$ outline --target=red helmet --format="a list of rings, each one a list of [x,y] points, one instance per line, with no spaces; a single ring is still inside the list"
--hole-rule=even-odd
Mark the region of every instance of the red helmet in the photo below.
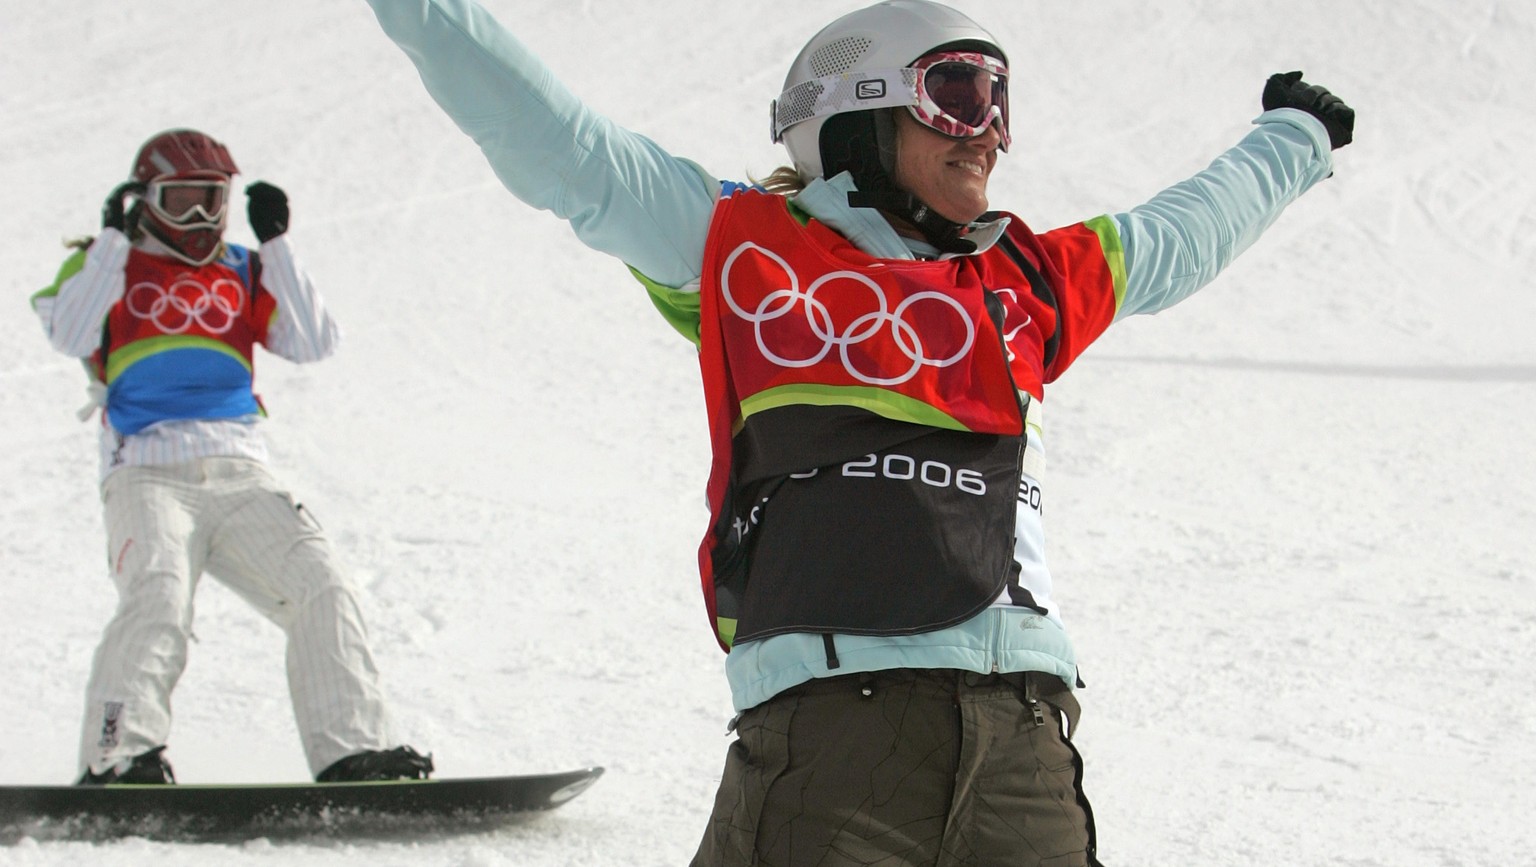
[[[164,243],[173,255],[192,265],[206,264],[218,254],[223,230],[227,220],[230,178],[239,170],[225,146],[203,133],[188,129],[176,129],[157,134],[143,145],[135,159],[131,178],[146,185],[140,224],[147,233]]]
[[[135,159],[132,176],[134,180],[147,184],[154,179],[165,176],[184,175],[197,172],[210,172],[222,174],[228,177],[240,173],[238,168],[224,145],[203,133],[188,129],[176,129],[159,133],[144,144]]]

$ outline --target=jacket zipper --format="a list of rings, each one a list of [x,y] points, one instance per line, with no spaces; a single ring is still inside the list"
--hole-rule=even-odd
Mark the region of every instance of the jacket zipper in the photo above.
[[[1017,537],[1018,485],[1022,478],[1022,468],[1028,441],[1028,408],[1022,393],[1018,387],[1008,361],[1010,351],[1003,330],[1005,316],[1001,302],[992,290],[984,288],[987,312],[993,323],[1002,353],[1002,357],[1020,419],[1020,431],[1016,456],[1013,466],[1015,471],[1015,484],[1010,498],[1011,508],[1008,523],[1015,533],[1010,536],[1008,557],[1005,565],[1004,588],[1007,588],[1008,575],[1013,569],[1017,547]],[[998,673],[1000,667],[998,658],[1001,645],[1002,618],[998,616],[993,633],[993,643],[990,649],[992,673]]]

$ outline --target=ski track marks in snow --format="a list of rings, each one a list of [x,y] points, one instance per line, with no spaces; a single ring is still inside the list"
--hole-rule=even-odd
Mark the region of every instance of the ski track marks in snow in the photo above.
[[[1048,393],[1049,524],[1059,591],[1089,682],[1080,737],[1105,860],[1157,867],[1440,867],[1528,863],[1536,725],[1529,650],[1536,628],[1532,431],[1536,241],[1536,110],[1525,97],[1536,74],[1536,14],[1526,4],[1464,0],[1367,5],[1108,2],[1071,5],[961,1],[1013,54],[1015,142],[992,179],[993,200],[1041,229],[1129,206],[1198,169],[1245,131],[1266,74],[1298,67],[1357,107],[1360,126],[1336,170],[1206,292],[1164,315],[1121,323]],[[702,832],[724,757],[729,703],[694,575],[708,450],[692,349],[668,330],[620,264],[583,249],[565,225],[510,200],[469,141],[436,108],[363,4],[272,0],[225,16],[199,0],[86,1],[68,8],[0,0],[0,188],[6,188],[0,324],[0,543],[7,685],[0,722],[0,782],[65,782],[71,774],[85,667],[113,601],[104,573],[93,430],[71,418],[83,395],[79,364],[50,352],[24,302],[62,260],[61,238],[95,231],[98,204],[152,131],[191,124],[228,140],[246,175],[283,185],[294,202],[293,244],[347,333],[340,354],[311,368],[258,358],[275,471],[325,525],[357,579],[401,732],[458,777],[604,764],[608,775],[578,802],[533,824],[490,835],[365,843],[324,840],[220,846],[26,841],[0,851],[6,867],[137,864],[657,865],[685,864]],[[763,176],[784,161],[762,122],[790,58],[819,25],[857,2],[748,5],[490,0],[489,6],[593,106],[723,177]],[[306,775],[287,707],[280,633],[213,581],[205,581],[171,754],[184,779],[286,780]],[[252,242],[240,216],[231,237]]]

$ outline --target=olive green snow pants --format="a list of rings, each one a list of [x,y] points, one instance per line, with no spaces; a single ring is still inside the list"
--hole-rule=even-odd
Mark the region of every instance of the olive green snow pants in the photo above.
[[[708,827],[693,863],[694,867],[825,867],[933,865],[1014,865],[1018,867],[1097,867],[1092,812],[1081,790],[1082,761],[1068,739],[1080,707],[1060,678],[1040,673],[990,675],[948,670],[897,670],[814,680],[783,692],[740,716]]]

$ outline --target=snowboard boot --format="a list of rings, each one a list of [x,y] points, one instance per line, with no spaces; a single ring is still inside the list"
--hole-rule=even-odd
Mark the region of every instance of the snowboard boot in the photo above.
[[[175,778],[171,766],[162,754],[167,748],[163,745],[128,759],[121,760],[100,774],[95,773],[88,767],[76,785],[108,785],[129,784],[140,785],[175,784]]]
[[[316,777],[317,782],[349,782],[406,779],[427,779],[434,768],[431,755],[422,756],[409,746],[401,746],[390,750],[370,750],[342,758],[322,770]]]

